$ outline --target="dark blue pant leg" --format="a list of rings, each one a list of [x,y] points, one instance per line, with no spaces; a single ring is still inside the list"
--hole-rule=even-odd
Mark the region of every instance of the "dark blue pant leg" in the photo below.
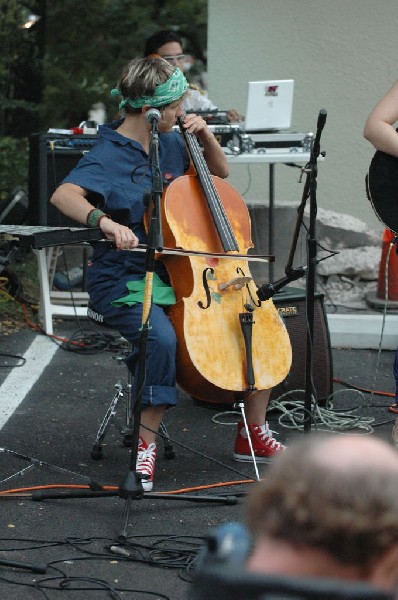
[[[142,407],[161,405],[174,406],[177,400],[175,355],[176,351],[176,337],[174,329],[162,307],[153,304],[150,315],[148,336],[146,345],[145,370],[145,385],[142,398]],[[107,323],[113,327],[132,344],[133,350],[126,362],[135,375],[138,367],[138,348],[141,334],[142,304],[135,304],[130,307],[126,305],[115,307],[107,302],[95,306],[103,314]]]

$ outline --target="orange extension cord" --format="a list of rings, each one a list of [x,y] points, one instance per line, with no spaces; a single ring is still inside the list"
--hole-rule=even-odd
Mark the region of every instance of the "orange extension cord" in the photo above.
[[[354,389],[362,392],[379,395],[380,396],[392,397],[395,398],[395,393],[375,390],[371,390],[369,389],[356,386],[338,378],[333,378],[333,381],[342,385],[348,388]],[[395,403],[389,407],[388,406],[388,410],[398,415],[398,404]]]
[[[17,488],[0,491],[0,497],[15,496],[31,496],[30,492],[53,489],[91,489],[89,485],[59,484],[48,484],[50,485],[35,486],[23,488]],[[157,492],[160,494],[166,496],[172,494],[181,494],[204,490],[237,485],[255,483],[256,479],[250,479],[246,480],[225,482],[221,482],[202,486],[198,486],[169,491]],[[116,491],[120,488],[116,486],[105,485],[100,487],[104,491]]]

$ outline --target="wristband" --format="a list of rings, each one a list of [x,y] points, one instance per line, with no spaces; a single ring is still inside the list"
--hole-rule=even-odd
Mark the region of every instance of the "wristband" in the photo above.
[[[88,214],[86,219],[86,223],[89,228],[94,228],[99,227],[100,219],[101,221],[102,217],[106,217],[111,218],[109,215],[105,214],[102,210],[98,209],[92,209]]]

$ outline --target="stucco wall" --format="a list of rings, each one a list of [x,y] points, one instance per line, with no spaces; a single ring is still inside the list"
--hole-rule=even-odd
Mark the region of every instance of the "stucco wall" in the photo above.
[[[364,220],[373,228],[382,228],[365,196],[364,176],[373,153],[372,146],[362,138],[364,121],[373,106],[397,78],[396,56],[398,45],[398,0],[209,0],[208,65],[209,97],[222,109],[233,107],[245,113],[247,81],[274,78],[292,78],[296,81],[292,129],[296,131],[315,131],[319,109],[326,108],[328,115],[322,138],[322,147],[326,152],[326,161],[319,164],[317,199],[319,206],[331,210],[348,213]],[[266,202],[268,191],[268,166],[250,165],[250,174],[247,166],[234,165],[229,181],[242,193],[249,186],[245,199]],[[298,171],[278,164],[276,170],[276,202],[299,204],[304,186],[297,183]]]

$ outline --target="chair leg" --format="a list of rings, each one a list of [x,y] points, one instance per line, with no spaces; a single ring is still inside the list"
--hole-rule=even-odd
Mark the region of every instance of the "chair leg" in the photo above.
[[[91,452],[91,457],[95,460],[100,460],[103,456],[103,452],[102,443],[109,428],[112,422],[119,428],[116,418],[116,411],[117,405],[119,401],[123,396],[123,386],[119,383],[115,385],[117,390],[113,398],[101,423]]]
[[[132,443],[133,433],[133,409],[132,392],[133,378],[129,369],[128,372],[128,376],[125,391],[125,427],[121,432],[123,436],[123,445],[126,447],[131,447]]]
[[[127,384],[124,386],[120,383],[115,384],[116,392],[101,423],[94,443],[91,452],[91,458],[95,460],[103,459],[103,441],[111,424],[115,425],[119,432],[123,437],[123,445],[130,448],[132,444],[133,420],[133,400],[132,396],[133,378],[129,370],[128,375]],[[170,459],[175,458],[175,452],[166,427],[162,421],[160,426],[159,433],[163,441],[165,458]],[[122,426],[117,418],[117,407],[120,399],[124,399],[125,403],[125,421]]]

